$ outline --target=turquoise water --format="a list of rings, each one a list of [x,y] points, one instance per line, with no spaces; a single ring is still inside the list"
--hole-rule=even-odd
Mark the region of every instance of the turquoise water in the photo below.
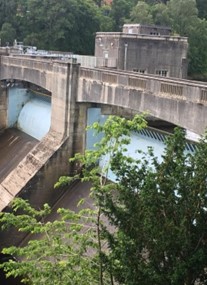
[[[165,136],[158,133],[155,137],[154,132],[148,130],[144,132],[140,133],[131,133],[131,141],[127,148],[127,150],[126,154],[130,156],[131,157],[136,158],[138,159],[142,157],[142,154],[138,153],[137,150],[142,150],[143,152],[147,152],[149,146],[150,147],[154,150],[154,155],[158,158],[158,162],[162,160],[162,156],[165,146],[164,142],[165,138]],[[97,108],[92,108],[88,109],[88,118],[87,125],[92,125],[93,122],[97,122],[102,123],[107,119],[107,116],[103,115],[101,115],[101,109]],[[100,140],[102,136],[101,135],[97,136],[94,135],[92,130],[87,131],[87,149],[94,149],[94,144]],[[100,162],[100,166],[103,167],[107,164],[109,157],[105,155]],[[113,181],[115,180],[115,175],[110,171],[109,170],[108,177],[109,179]]]
[[[22,88],[10,88],[8,94],[8,127],[16,127],[22,131],[39,140],[40,140],[46,135],[49,130],[51,122],[51,101],[49,97],[43,96],[38,95],[26,89]]]

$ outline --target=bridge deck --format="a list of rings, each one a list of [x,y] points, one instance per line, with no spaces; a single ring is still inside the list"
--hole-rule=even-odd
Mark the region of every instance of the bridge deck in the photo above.
[[[86,103],[92,103],[104,105],[120,107],[126,110],[132,110],[138,112],[145,112],[149,115],[167,122],[174,124],[198,134],[203,134],[207,126],[207,86],[206,82],[199,82],[145,74],[141,74],[133,72],[95,68],[80,68],[80,75],[77,102]]]

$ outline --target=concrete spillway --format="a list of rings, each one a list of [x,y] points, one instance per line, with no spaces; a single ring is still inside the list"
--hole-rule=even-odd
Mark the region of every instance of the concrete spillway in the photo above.
[[[28,101],[22,109],[19,115],[17,125],[18,129],[22,130],[26,133],[35,138],[39,140],[41,140],[46,134],[49,131],[51,118],[51,106],[50,102],[44,101],[37,98],[32,98],[29,102]]]
[[[39,140],[41,140],[48,132],[50,127],[51,121],[51,98],[48,96],[41,96],[33,92],[23,88],[11,88],[8,93],[8,127],[13,127],[15,126],[22,131],[31,136]]]
[[[33,199],[34,203],[38,205],[47,201],[53,201],[57,198],[58,194],[52,192],[51,189],[61,174],[65,174],[64,169],[67,169],[64,162],[59,163],[61,155],[60,148],[67,138],[60,133],[50,129],[51,117],[51,100],[50,96],[42,96],[23,88],[18,88],[14,87],[9,90],[7,100],[7,128],[0,138],[0,210],[3,210],[13,199],[16,195],[26,195],[27,199]]]
[[[50,101],[46,98],[42,97],[34,97],[33,93],[29,92],[25,89],[15,88],[11,88],[8,94],[8,124],[10,128],[6,129],[0,136],[0,183],[8,176],[11,171],[15,169],[22,160],[41,139],[46,135],[49,130],[50,126],[51,114],[51,105]],[[11,127],[16,125],[17,128]]]
[[[29,152],[33,147],[37,144],[38,140],[16,129],[12,128],[13,129],[7,129],[0,137],[0,182],[2,182],[5,177],[10,173]]]

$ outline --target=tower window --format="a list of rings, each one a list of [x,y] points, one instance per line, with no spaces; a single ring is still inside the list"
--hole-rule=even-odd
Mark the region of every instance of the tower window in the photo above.
[[[146,72],[146,70],[142,69],[133,69],[134,72],[139,72],[137,73],[145,74]]]
[[[163,77],[167,77],[168,71],[166,70],[156,70],[156,75],[163,76]]]

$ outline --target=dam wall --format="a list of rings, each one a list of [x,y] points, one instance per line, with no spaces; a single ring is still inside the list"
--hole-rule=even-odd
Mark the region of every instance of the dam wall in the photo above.
[[[0,184],[0,211],[6,208],[16,195],[30,200],[31,204],[38,207],[45,203],[53,204],[61,194],[61,190],[54,190],[53,186],[61,175],[67,175],[73,171],[73,167],[69,165],[68,158],[73,156],[74,152],[78,152],[83,150],[85,141],[85,135],[86,119],[86,107],[76,104],[76,98],[78,83],[79,65],[56,63],[54,65],[54,74],[50,67],[51,77],[44,81],[50,81],[50,90],[52,95],[51,101],[52,106],[51,111],[51,123],[49,131],[41,140],[26,156],[18,165]],[[7,97],[7,91],[5,87],[1,93],[2,103],[3,109],[6,109],[8,103],[6,99]],[[13,75],[9,73],[9,68],[2,72],[3,79],[14,79]],[[33,79],[32,84],[36,80],[31,73]],[[40,79],[39,74],[36,78]],[[22,74],[25,74],[23,69]],[[27,81],[29,79],[27,74]],[[3,102],[4,97],[5,101]],[[6,118],[5,123],[6,126]]]

